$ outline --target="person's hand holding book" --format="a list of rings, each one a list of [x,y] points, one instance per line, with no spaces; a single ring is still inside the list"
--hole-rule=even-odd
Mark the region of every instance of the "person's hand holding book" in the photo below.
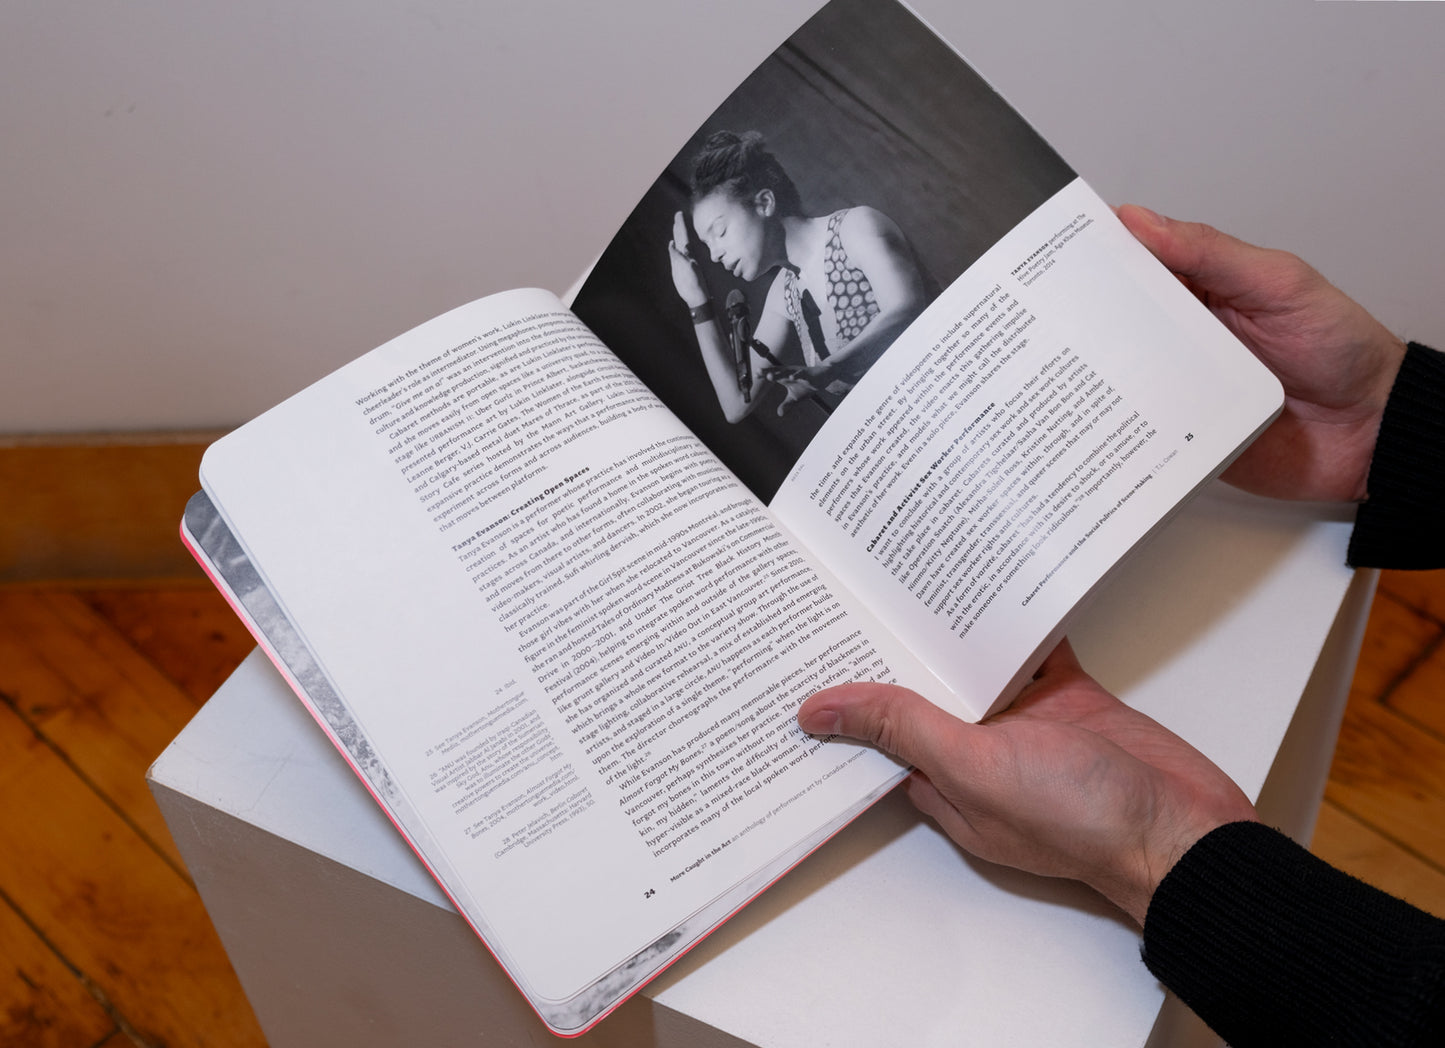
[[[803,729],[815,735],[842,735],[871,743],[915,767],[906,787],[911,800],[965,850],[982,858],[1038,874],[1078,879],[1099,891],[1142,925],[1153,891],[1177,859],[1204,834],[1225,823],[1256,819],[1252,805],[1231,779],[1204,756],[1156,722],[1122,703],[1084,673],[1066,640],[1048,657],[1033,681],[1009,708],[978,724],[963,722],[909,689],[881,683],[851,683],[828,688],[807,699],[797,715]]]
[[[1256,247],[1202,224],[1170,220],[1133,204],[1119,208],[1118,217],[1134,236],[1185,284],[1280,380],[1287,394],[1283,414],[1224,474],[1225,480],[1253,493],[1283,498],[1358,501],[1365,497],[1367,474],[1384,405],[1405,353],[1405,344],[1364,309],[1297,256],[1287,252]]]

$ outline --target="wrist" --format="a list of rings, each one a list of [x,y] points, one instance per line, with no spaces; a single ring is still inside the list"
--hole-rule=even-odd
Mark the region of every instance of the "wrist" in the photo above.
[[[691,322],[695,325],[706,323],[713,320],[717,314],[711,299],[705,299],[700,304],[687,303]]]
[[[1239,822],[1258,822],[1257,815],[1242,794],[1225,808],[1206,816],[1166,829],[1156,827],[1141,840],[1137,849],[1123,868],[1108,871],[1092,886],[1128,915],[1142,928],[1150,905],[1159,886],[1174,868],[1198,842],[1221,827]]]
[[[1364,444],[1364,458],[1355,501],[1363,501],[1368,495],[1369,473],[1379,441],[1387,410],[1391,407],[1394,392],[1406,359],[1410,355],[1411,345],[1390,333],[1382,333],[1380,347],[1376,352],[1376,358],[1379,362],[1373,385],[1374,391],[1368,402],[1371,409],[1366,429],[1368,438]]]

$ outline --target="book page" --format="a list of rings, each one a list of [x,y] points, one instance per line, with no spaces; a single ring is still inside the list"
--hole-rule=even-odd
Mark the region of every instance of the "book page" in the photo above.
[[[585,1021],[594,1002],[567,1003],[635,957],[685,945],[675,930],[789,850],[896,782],[903,770],[871,749],[809,738],[796,727],[795,708],[814,689],[855,677],[920,680],[918,668],[865,616],[839,598],[811,560],[788,541],[762,506],[548,293],[519,291],[452,312],[363,358],[211,447],[201,468],[205,489],[311,652],[395,789],[388,804],[413,810],[432,836],[425,858],[529,996],[557,1005],[550,1022]]]
[[[1019,687],[1059,636],[1059,627],[1102,578],[1270,420],[1282,401],[1277,381],[1132,238],[1086,185],[1076,181],[1017,227],[950,288],[868,374],[797,463],[772,505],[774,511],[982,717]]]
[[[1022,684],[1106,572],[1232,456],[1279,409],[1279,384],[1128,235],[1110,211],[1005,100],[904,7],[875,0],[832,0],[719,106],[674,158],[589,273],[574,309],[777,516],[980,717]]]

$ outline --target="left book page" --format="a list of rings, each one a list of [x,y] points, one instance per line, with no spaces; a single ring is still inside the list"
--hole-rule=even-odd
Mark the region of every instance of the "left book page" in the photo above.
[[[797,696],[839,680],[898,679],[926,686],[922,672],[776,528],[764,507],[549,292],[519,291],[482,300],[439,317],[347,366],[213,445],[202,463],[203,494],[187,517],[187,538],[316,717],[546,1023],[559,1034],[583,1031],[899,780],[903,769],[871,749],[810,739],[794,722]],[[759,600],[755,579],[786,588],[790,600]]]

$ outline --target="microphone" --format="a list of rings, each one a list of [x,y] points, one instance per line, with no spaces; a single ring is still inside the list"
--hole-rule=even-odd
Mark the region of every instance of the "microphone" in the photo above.
[[[728,320],[728,336],[734,359],[739,390],[745,402],[750,401],[752,381],[750,353],[752,342],[748,304],[740,290],[732,289],[726,298],[726,312]]]

